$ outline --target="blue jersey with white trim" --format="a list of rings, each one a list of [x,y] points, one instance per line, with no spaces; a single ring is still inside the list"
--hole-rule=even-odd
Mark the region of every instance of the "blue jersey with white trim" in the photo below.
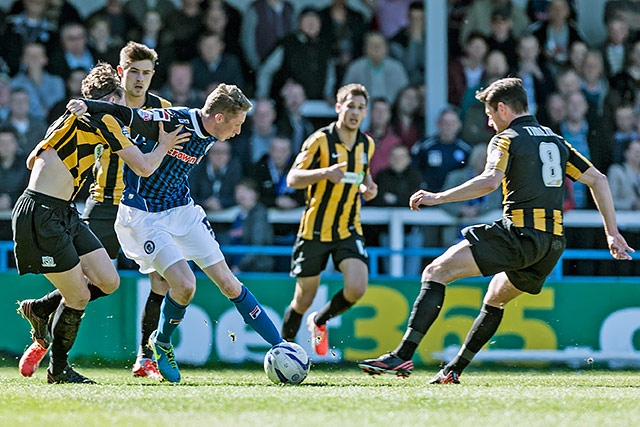
[[[144,211],[159,212],[189,204],[192,200],[189,187],[188,174],[202,159],[217,140],[213,135],[208,134],[204,128],[199,109],[179,108],[136,109],[100,101],[84,100],[91,112],[109,112],[140,135],[136,144],[144,154],[151,151],[156,147],[159,133],[159,128],[162,123],[166,132],[170,132],[180,125],[184,126],[183,132],[191,132],[191,137],[180,150],[173,149],[168,152],[155,172],[147,178],[136,175],[125,163],[123,176],[125,186],[121,203]]]

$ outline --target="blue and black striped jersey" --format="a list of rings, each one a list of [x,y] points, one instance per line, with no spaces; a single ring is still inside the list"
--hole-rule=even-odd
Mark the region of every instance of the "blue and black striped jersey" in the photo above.
[[[151,152],[157,144],[160,124],[164,124],[164,130],[170,132],[180,125],[184,125],[184,131],[192,133],[190,140],[184,144],[181,150],[172,149],[167,153],[160,166],[152,175],[146,178],[139,177],[124,164],[124,181],[125,187],[121,203],[139,209],[151,212],[159,212],[188,204],[192,201],[188,180],[188,174],[205,155],[217,139],[205,131],[198,109],[179,108],[136,109],[100,101],[85,100],[90,112],[106,112],[120,119],[127,126],[142,137],[136,143],[142,152]]]

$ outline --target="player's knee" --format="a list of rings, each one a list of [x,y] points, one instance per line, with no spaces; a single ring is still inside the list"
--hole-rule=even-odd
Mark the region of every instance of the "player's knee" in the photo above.
[[[66,291],[63,295],[66,305],[73,308],[78,309],[84,309],[90,301],[91,294],[87,286],[81,286],[71,291]]]
[[[297,312],[302,313],[306,312],[311,306],[313,302],[315,295],[310,293],[295,293],[293,301],[292,306]]]
[[[354,303],[364,296],[367,286],[366,282],[350,286],[346,286],[343,292],[346,300],[352,303]]]
[[[106,294],[110,294],[114,292],[119,288],[120,282],[120,278],[115,269],[113,274],[108,274],[102,277],[99,283],[93,283]]]
[[[441,265],[432,261],[431,263],[426,266],[423,271],[421,280],[422,282],[433,281],[440,283],[446,283],[449,281],[444,280],[444,271]]]
[[[183,278],[183,280],[178,281],[171,286],[171,295],[175,301],[181,304],[188,304],[192,300],[195,293],[196,287],[195,276],[193,279],[189,278]]]
[[[163,277],[156,273],[153,273],[149,275],[150,280],[151,288],[153,292],[159,295],[165,295],[169,288],[169,284]]]

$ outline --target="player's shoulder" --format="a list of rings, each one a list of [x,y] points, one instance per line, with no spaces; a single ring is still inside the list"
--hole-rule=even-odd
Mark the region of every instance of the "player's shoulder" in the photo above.
[[[148,92],[146,98],[145,104],[144,104],[143,108],[167,108],[172,107],[172,103],[164,98],[151,92]]]
[[[313,144],[326,143],[328,140],[331,133],[330,126],[326,126],[315,130],[307,139],[308,145]]]

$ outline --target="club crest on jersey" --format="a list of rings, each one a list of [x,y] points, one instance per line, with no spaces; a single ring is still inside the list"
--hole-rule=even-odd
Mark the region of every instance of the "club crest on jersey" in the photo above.
[[[363,152],[361,154],[361,158],[360,162],[365,165],[368,164],[368,157],[367,153]]]
[[[149,240],[144,243],[144,249],[145,253],[150,254],[154,252],[155,248],[155,243],[152,241]]]
[[[137,110],[137,114],[141,117],[143,121],[150,121],[153,119],[153,115],[151,111],[139,109]]]
[[[170,121],[170,117],[169,113],[165,110],[153,110],[153,120],[156,121]]]

